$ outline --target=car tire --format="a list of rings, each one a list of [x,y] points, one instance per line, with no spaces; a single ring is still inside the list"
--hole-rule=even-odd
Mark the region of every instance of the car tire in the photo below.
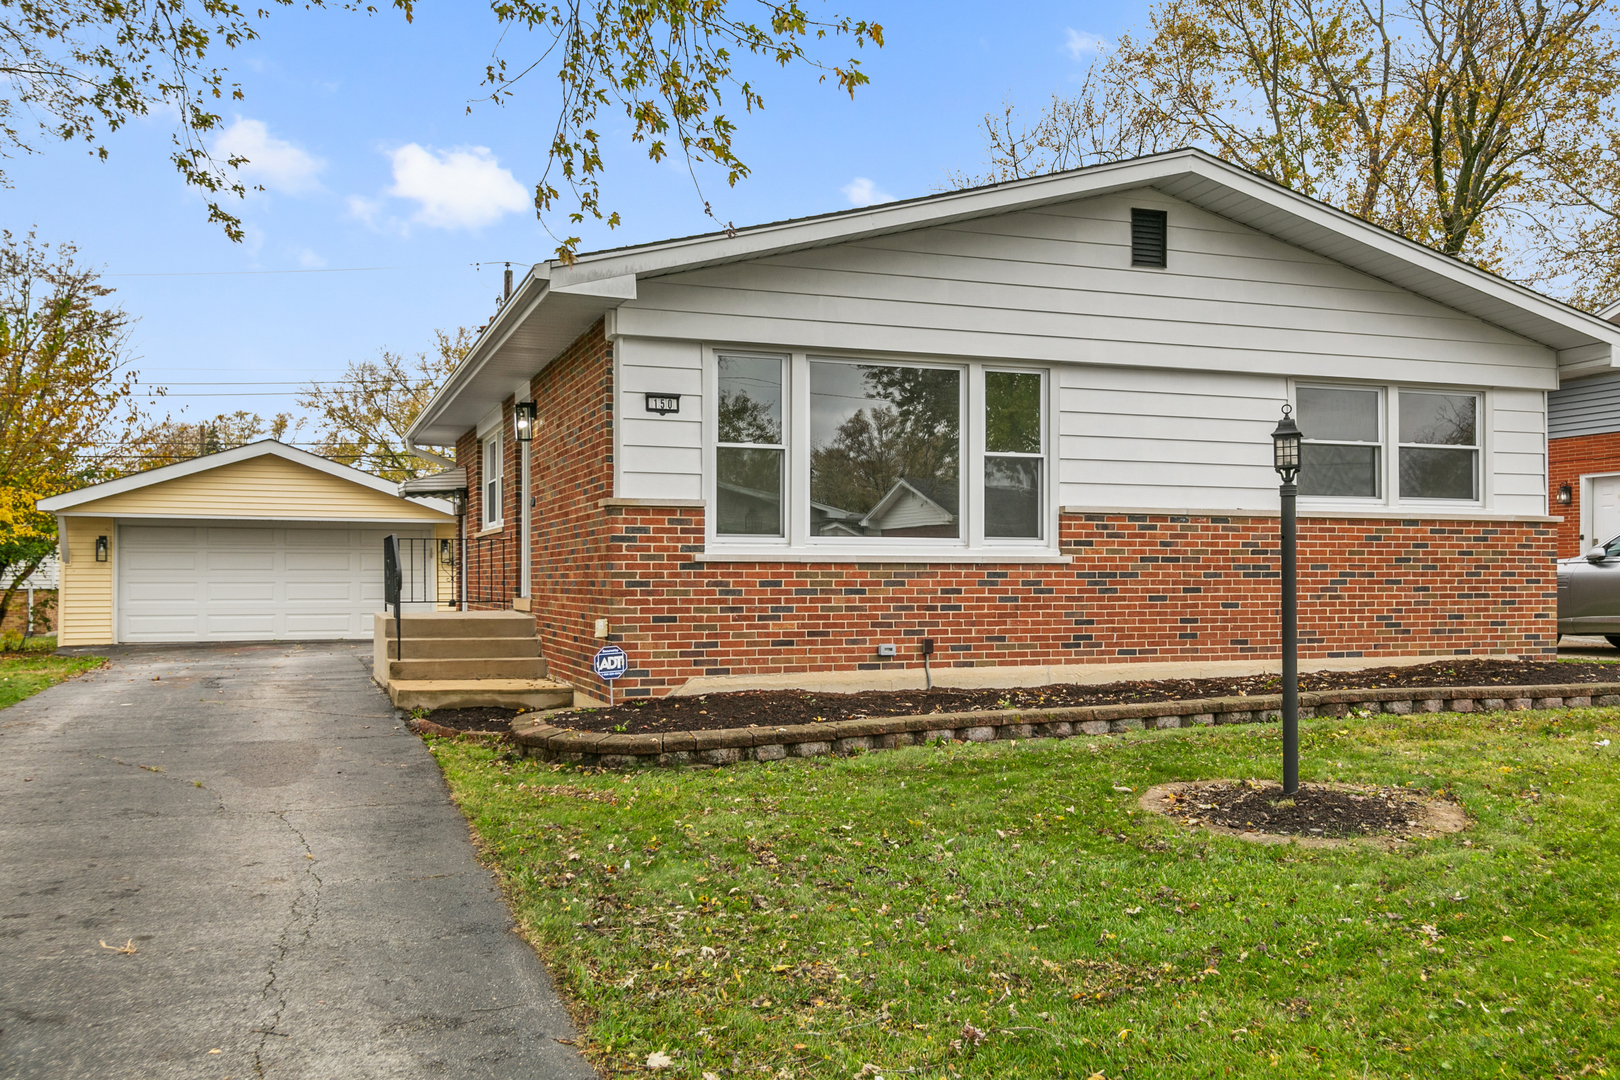
[[[1606,640],[1613,646],[1620,650],[1620,635],[1605,635]]]

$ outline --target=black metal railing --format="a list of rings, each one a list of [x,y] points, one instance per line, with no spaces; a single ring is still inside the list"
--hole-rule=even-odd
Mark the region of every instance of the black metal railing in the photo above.
[[[462,542],[466,601],[468,605],[497,604],[505,609],[517,595],[521,573],[521,554],[515,532],[504,531],[494,535],[468,538]]]
[[[460,610],[464,601],[467,606],[498,605],[506,608],[517,594],[520,577],[520,552],[515,535],[501,534],[463,539],[390,537],[385,543],[385,566],[391,574],[396,570],[391,560],[397,559],[398,601],[406,610]],[[397,557],[388,553],[387,542],[396,544]],[[394,604],[392,591],[387,603]]]

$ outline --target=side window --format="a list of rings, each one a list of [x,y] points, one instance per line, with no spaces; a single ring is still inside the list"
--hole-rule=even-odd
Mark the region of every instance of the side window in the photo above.
[[[1037,373],[986,370],[985,375],[984,535],[988,538],[1021,538],[1038,539],[1042,536],[1044,475],[1043,377]]]
[[[1299,478],[1301,496],[1378,499],[1381,495],[1382,455],[1379,389],[1300,386],[1297,391],[1297,421],[1303,437]]]
[[[781,536],[783,532],[782,498],[785,450],[783,416],[783,362],[782,358],[722,355],[718,359],[718,432],[716,494],[716,533],[723,535]]]
[[[498,431],[482,443],[483,499],[483,524],[486,529],[502,525],[502,504],[504,460],[501,435]]]
[[[1478,399],[1477,395],[1420,391],[1399,392],[1399,455],[1400,497],[1404,499],[1476,501],[1479,497]]]

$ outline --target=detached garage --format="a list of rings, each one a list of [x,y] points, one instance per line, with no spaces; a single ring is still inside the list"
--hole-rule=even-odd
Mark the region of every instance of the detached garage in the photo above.
[[[269,439],[41,500],[39,509],[57,515],[61,562],[58,643],[64,646],[134,643],[371,638],[374,613],[383,609],[383,538],[390,533],[423,540],[454,538],[457,520],[434,501],[400,499],[395,484]]]

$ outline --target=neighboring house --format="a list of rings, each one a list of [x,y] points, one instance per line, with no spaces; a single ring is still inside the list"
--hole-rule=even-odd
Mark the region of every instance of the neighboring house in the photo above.
[[[1620,535],[1620,372],[1584,373],[1564,379],[1559,388],[1548,395],[1549,496],[1554,511],[1564,519],[1558,528],[1558,556],[1571,558]],[[1599,318],[1620,322],[1620,302],[1599,312]]]
[[[18,592],[0,630],[15,633],[51,633],[55,627],[55,600],[58,578],[58,561],[55,556],[47,556],[34,571],[19,581],[15,573],[0,576],[0,590],[9,589],[13,582],[17,582]]]
[[[265,440],[40,500],[39,509],[57,515],[60,563],[58,645],[69,646],[117,643],[371,638],[374,613],[383,609],[383,538],[391,533],[417,540],[421,554],[430,552],[429,540],[455,538],[455,517],[433,506],[400,498],[393,483],[275,441]]]
[[[454,445],[466,476],[469,533],[485,540],[514,537],[515,595],[478,591],[472,605],[532,609],[553,674],[589,688],[599,626],[630,655],[624,696],[733,685],[788,685],[810,673],[916,666],[922,639],[934,640],[937,665],[1028,667],[1027,678],[1052,678],[1052,664],[1277,657],[1278,494],[1269,435],[1288,403],[1307,437],[1301,499],[1301,649],[1305,658],[1551,654],[1555,648],[1554,523],[1547,506],[1546,397],[1563,374],[1604,372],[1614,364],[1620,328],[1370,225],[1194,150],[794,221],[605,252],[535,267],[409,430],[416,445]],[[535,402],[533,442],[514,442],[514,405]]]

